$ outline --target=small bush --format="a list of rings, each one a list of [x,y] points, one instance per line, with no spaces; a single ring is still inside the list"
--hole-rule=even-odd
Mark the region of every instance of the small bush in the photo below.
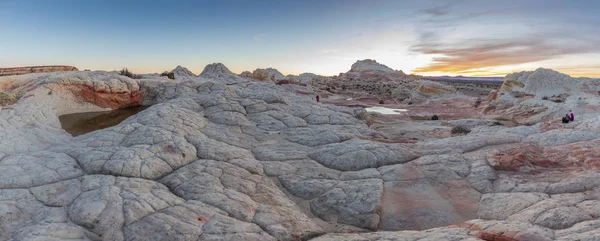
[[[294,80],[288,80],[284,79],[282,80],[278,80],[276,83],[276,85],[286,85],[290,84],[302,86],[307,86],[307,84],[298,82]]]
[[[384,100],[379,100],[379,104],[384,104],[385,103]]]
[[[523,97],[523,92],[516,91],[512,91],[510,94],[515,98],[519,98]]]
[[[174,73],[172,72],[168,72],[166,71],[162,73],[161,76],[165,76],[169,78],[170,79],[175,79]]]
[[[481,98],[478,97],[474,104],[473,103],[473,107],[478,107],[481,103],[482,102]]]
[[[24,93],[23,92],[11,93],[7,93],[0,91],[0,106],[6,106],[14,104],[22,97]]]
[[[354,111],[354,115],[357,119],[364,120],[367,118],[368,114],[366,110],[362,109],[358,109]]]
[[[472,131],[468,128],[464,126],[456,126],[452,128],[451,133],[454,134],[467,134],[471,132]]]
[[[120,72],[119,74],[122,75],[132,78],[130,77],[134,74],[127,69],[128,68],[123,68]]]
[[[439,120],[439,117],[437,115],[433,115],[431,118],[431,120]]]
[[[139,75],[137,75],[130,71],[126,68],[123,68],[120,72],[119,74],[125,76],[126,76],[133,79],[140,79],[143,78]]]

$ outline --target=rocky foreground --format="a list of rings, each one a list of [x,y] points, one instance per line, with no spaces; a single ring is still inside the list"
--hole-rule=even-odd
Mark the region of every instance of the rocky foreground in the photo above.
[[[315,103],[310,87],[259,82],[229,72],[224,65],[214,64],[207,67],[201,75],[178,81],[156,78],[134,80],[111,72],[63,72],[0,77],[0,83],[6,93],[23,92],[18,101],[5,105],[0,112],[0,240],[385,240],[600,240],[600,202],[597,189],[600,183],[600,138],[598,108],[598,85],[588,79],[575,79],[544,69],[507,76],[504,86],[483,104],[452,120],[398,122],[383,131],[370,127],[373,116],[362,109]],[[115,126],[75,137],[62,130],[58,115],[121,108],[140,105],[151,106]],[[410,91],[410,97],[432,107],[456,99],[467,103],[467,97],[441,92],[439,98],[419,89]],[[571,108],[576,112],[576,121],[563,126],[558,118]],[[411,84],[442,91],[448,87],[422,82]],[[460,135],[449,134],[455,126],[467,127],[471,131]],[[416,138],[412,143],[395,143],[407,134]],[[548,99],[564,93],[564,99]],[[503,125],[501,121],[509,121],[515,125]]]

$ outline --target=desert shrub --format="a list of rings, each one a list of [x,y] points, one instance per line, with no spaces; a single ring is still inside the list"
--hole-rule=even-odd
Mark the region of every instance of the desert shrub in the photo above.
[[[459,126],[461,125],[457,126],[456,126],[452,128],[451,133],[454,134],[467,134],[471,132],[472,131],[468,128],[464,126]]]
[[[170,79],[175,79],[174,73],[172,72],[168,72],[166,71],[162,73],[161,76],[165,76],[169,78]]]
[[[379,104],[384,104],[385,103],[384,100],[379,100]]]
[[[302,86],[307,86],[306,84],[298,82],[294,80],[287,80],[283,79],[285,80],[278,80],[276,83],[276,85],[285,85],[290,84]]]
[[[130,71],[126,68],[124,68],[118,73],[121,75],[126,76],[133,79],[140,79],[143,78],[139,75],[137,75]]]
[[[414,104],[411,102],[406,103],[409,105],[410,105]]]
[[[482,101],[480,97],[479,96],[473,105],[474,107],[478,107],[481,103]]]
[[[127,68],[123,68],[119,73],[121,75],[123,75],[131,78],[133,74],[134,73],[130,72]]]
[[[563,102],[567,99],[568,95],[563,93],[563,94],[558,95],[554,95],[548,98],[547,99],[554,102],[558,103],[562,103]]]
[[[439,120],[439,117],[437,115],[433,115],[431,118],[431,120]]]
[[[523,93],[518,91],[512,91],[510,94],[515,98],[519,98],[523,97]]]
[[[7,93],[0,91],[0,106],[5,106],[15,104],[23,95],[24,94],[20,92],[14,93]]]
[[[368,114],[366,110],[362,109],[358,109],[354,111],[354,116],[358,119],[364,120],[366,119]]]

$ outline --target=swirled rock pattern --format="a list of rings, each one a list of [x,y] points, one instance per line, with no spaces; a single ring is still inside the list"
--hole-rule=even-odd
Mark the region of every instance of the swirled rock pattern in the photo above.
[[[472,133],[462,136],[429,138],[410,143],[377,142],[372,137],[379,134],[361,119],[361,110],[321,104],[286,89],[303,87],[252,81],[233,74],[221,65],[210,65],[202,75],[209,81],[168,81],[163,78],[135,80],[107,72],[72,72],[0,78],[0,83],[12,82],[12,89],[26,92],[26,97],[0,110],[0,240],[400,240],[595,240],[600,234],[598,151],[599,132],[592,128],[599,120],[585,122],[572,129],[562,128],[547,130],[540,125],[511,127],[492,125],[486,121],[466,120],[450,122],[444,125],[471,125]],[[152,106],[115,126],[74,137],[62,130],[57,116],[66,113],[112,109],[137,105]],[[413,131],[430,130],[417,125],[440,125],[440,121],[416,123]]]

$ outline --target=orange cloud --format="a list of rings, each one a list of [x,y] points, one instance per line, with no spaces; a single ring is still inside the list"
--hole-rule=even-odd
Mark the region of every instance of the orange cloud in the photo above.
[[[469,46],[460,46],[456,47],[448,46],[442,46],[436,43],[427,43],[413,46],[413,50],[423,54],[437,56],[432,59],[432,63],[414,70],[411,72],[420,74],[431,73],[439,73],[454,74],[474,76],[496,76],[508,74],[514,71],[508,72],[506,67],[515,66],[515,71],[522,70],[517,67],[521,64],[553,59],[564,55],[577,54],[596,51],[597,47],[587,43],[580,43],[568,45],[558,45],[548,41],[536,39],[532,40],[522,41],[500,40],[492,41],[480,40],[481,44]],[[599,66],[586,66],[563,67],[553,67],[559,71],[575,76],[600,77]],[[569,66],[569,62],[564,65]]]
[[[590,46],[586,44],[582,45],[562,46],[558,46],[540,41],[536,40],[524,41],[517,41],[505,40],[508,42],[486,43],[472,46],[452,48],[452,47],[439,46],[436,44],[426,44],[414,47],[413,49],[424,54],[437,55],[433,59],[433,63],[415,70],[416,73],[431,72],[464,73],[483,68],[512,65],[527,63],[550,59],[559,56],[568,54],[583,53],[590,50]]]

